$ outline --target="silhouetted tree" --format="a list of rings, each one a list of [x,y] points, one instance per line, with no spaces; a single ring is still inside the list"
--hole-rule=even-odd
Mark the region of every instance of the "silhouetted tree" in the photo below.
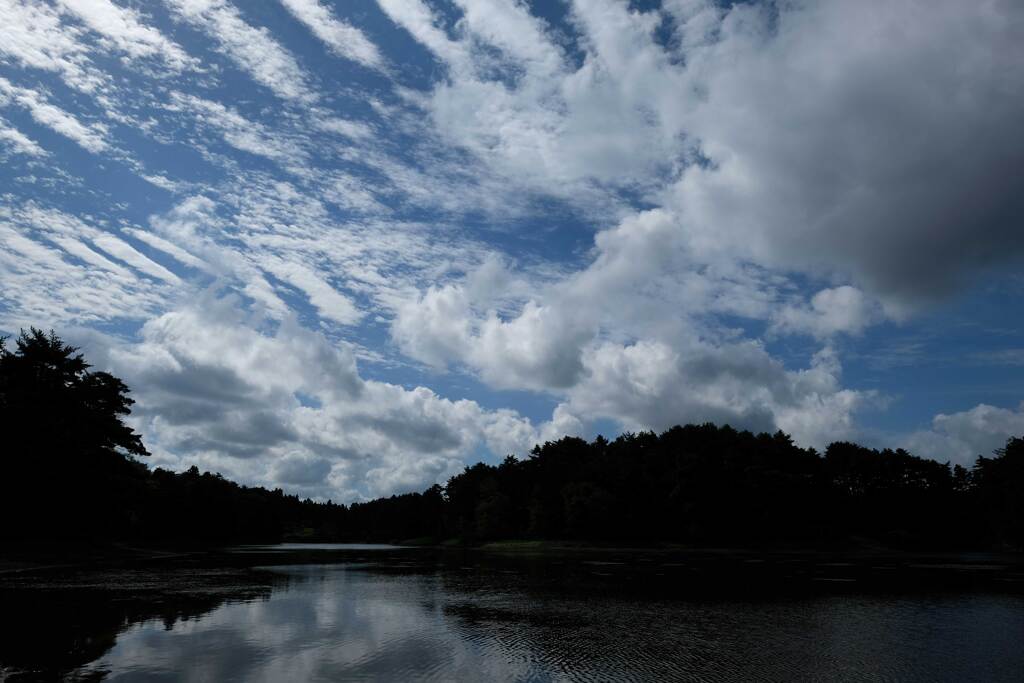
[[[133,458],[148,455],[139,436],[123,420],[133,403],[123,382],[106,372],[93,372],[75,347],[66,344],[55,335],[33,328],[18,335],[13,351],[0,344],[0,423],[5,443],[3,460],[0,464],[5,511],[4,524],[8,535],[37,535],[44,530],[73,536],[109,534],[111,528],[130,524],[131,497],[139,493],[138,482],[145,470]]]
[[[127,386],[111,374],[92,371],[77,349],[33,328],[17,337],[13,351],[0,338],[0,417],[5,447],[0,458],[0,530],[5,538],[63,537],[221,543],[289,538],[366,541],[440,540],[455,538],[467,543],[513,538],[566,539],[622,543],[680,542],[708,544],[829,543],[862,536],[892,545],[946,547],[1024,547],[1024,439],[1012,439],[992,457],[979,457],[972,470],[918,457],[903,450],[876,450],[847,442],[834,442],[822,454],[796,446],[784,432],[755,434],[712,424],[677,426],[662,433],[625,433],[614,440],[568,437],[536,446],[523,461],[510,456],[497,465],[478,463],[421,493],[407,493],[345,506],[306,500],[275,490],[243,486],[193,466],[185,472],[150,471],[137,459],[148,454],[140,438],[124,421],[132,405]]]
[[[973,469],[972,478],[983,514],[995,541],[1000,544],[1018,549],[1024,549],[1024,438],[1011,438],[1004,448],[996,450],[993,458],[979,456]]]
[[[49,448],[51,457],[79,457],[82,452],[90,452],[138,456],[148,455],[139,435],[124,423],[122,418],[130,413],[130,407],[134,402],[128,395],[128,388],[121,380],[105,372],[92,372],[77,348],[64,343],[51,331],[48,335],[35,327],[18,335],[15,352],[8,351],[5,339],[0,344],[0,404],[6,433],[12,438],[25,440],[22,445]],[[60,448],[70,444],[75,445],[73,450]]]
[[[781,542],[830,543],[860,535],[898,546],[978,546],[986,543],[994,522],[979,523],[981,500],[993,519],[1009,520],[1019,513],[1013,491],[985,483],[990,479],[1005,487],[1014,479],[1001,469],[990,477],[980,472],[1009,466],[983,459],[973,473],[899,450],[878,451],[847,442],[833,443],[822,456],[812,449],[798,448],[786,433],[758,434],[708,424],[675,427],[663,433],[627,433],[610,442],[600,436],[590,443],[573,436],[536,446],[525,461],[509,457],[498,465],[478,463],[451,478],[444,489],[443,534],[470,543],[506,538],[575,539],[612,542],[769,543]],[[410,503],[405,495],[361,505],[365,513],[354,526],[364,530],[363,539],[388,540],[410,535],[422,521],[403,520]],[[1016,537],[1018,527],[1007,526],[1000,537]]]
[[[0,455],[0,537],[20,539],[126,539],[156,541],[217,542],[247,540],[275,540],[290,532],[310,537],[337,536],[345,526],[346,507],[300,500],[283,492],[240,486],[216,474],[202,473],[195,467],[180,475],[158,469],[151,473],[137,458],[149,455],[141,439],[124,421],[133,404],[127,385],[109,373],[93,371],[76,348],[63,342],[56,334],[32,328],[19,334],[13,349],[0,337],[0,433],[4,442]]]

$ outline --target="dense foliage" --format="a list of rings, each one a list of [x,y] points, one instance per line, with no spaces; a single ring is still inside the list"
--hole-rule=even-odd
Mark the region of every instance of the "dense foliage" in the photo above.
[[[336,517],[345,511],[341,506],[302,500],[278,490],[244,487],[212,474],[200,474],[196,468],[177,474],[158,469],[151,471],[137,459],[148,455],[139,436],[123,422],[133,403],[123,382],[105,372],[92,372],[80,353],[54,335],[32,329],[19,335],[13,351],[0,339],[0,431],[3,447],[0,457],[0,538],[27,540],[45,538],[204,542],[232,540],[274,540],[289,532],[337,535]]]
[[[525,538],[624,543],[760,544],[764,543],[827,544],[854,538],[872,539],[888,545],[943,547],[1024,547],[1024,439],[1012,439],[991,457],[979,457],[971,470],[917,457],[901,450],[878,451],[842,441],[831,444],[823,454],[796,446],[786,434],[757,434],[709,424],[675,427],[661,434],[626,434],[612,441],[567,438],[537,446],[525,460],[509,457],[497,465],[478,463],[450,479],[446,486],[347,506],[298,499],[281,491],[241,486],[211,473],[152,471],[136,459],[147,454],[140,439],[122,420],[132,405],[126,385],[109,374],[91,372],[79,353],[54,336],[33,329],[19,337],[13,352],[0,342],[0,418],[6,447],[0,466],[0,508],[3,537],[25,538],[56,537],[195,542],[275,540],[288,535],[322,539],[376,541],[457,539],[465,543]]]
[[[626,434],[613,441],[566,438],[536,447],[526,460],[507,459],[497,466],[477,464],[449,480],[446,487],[350,507],[349,516],[359,523],[345,526],[348,533],[366,540],[396,539],[424,534],[476,542],[513,538],[566,539],[629,544],[671,541],[704,545],[786,543],[818,546],[859,537],[898,547],[1024,547],[1024,439],[1013,439],[992,458],[979,458],[972,471],[913,456],[902,450],[879,451],[844,442],[832,443],[823,455],[795,446],[785,433],[759,434],[706,424],[675,427],[661,434]]]

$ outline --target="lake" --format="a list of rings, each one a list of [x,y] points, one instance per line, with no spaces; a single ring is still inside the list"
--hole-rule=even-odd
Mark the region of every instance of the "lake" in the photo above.
[[[856,560],[820,556],[626,551],[508,554],[369,546],[295,545],[242,547],[225,553],[126,563],[113,567],[21,572],[0,577],[0,680],[225,681],[356,680],[561,681],[936,680],[1024,681],[1024,596],[1020,590],[1020,568],[982,559],[861,557]]]

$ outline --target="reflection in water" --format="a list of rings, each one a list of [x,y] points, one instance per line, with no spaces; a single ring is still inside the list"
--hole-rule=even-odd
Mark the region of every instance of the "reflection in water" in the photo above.
[[[121,633],[139,623],[171,632],[214,611],[229,600],[250,601],[269,597],[273,585],[283,583],[284,577],[266,572],[242,572],[226,569],[122,570],[96,570],[53,575],[5,577],[0,589],[0,681],[59,680],[66,676],[73,680],[100,680],[108,672],[102,667],[79,668],[98,660],[115,646]]]
[[[585,590],[568,591],[545,580],[545,572],[511,565],[420,564],[406,561],[373,565],[365,563],[291,565],[255,572],[190,570],[179,575],[136,573],[140,596],[148,584],[164,586],[147,600],[95,601],[74,619],[57,586],[18,591],[40,606],[32,626],[16,648],[6,641],[0,650],[0,664],[17,668],[30,667],[63,648],[75,654],[59,663],[72,679],[221,681],[346,680],[826,680],[1024,680],[1024,601],[1019,596],[986,594],[920,595],[896,599],[877,595],[835,594],[770,599],[653,599],[643,594]],[[105,594],[95,576],[89,586],[75,585],[75,596]],[[4,628],[11,626],[5,603]]]

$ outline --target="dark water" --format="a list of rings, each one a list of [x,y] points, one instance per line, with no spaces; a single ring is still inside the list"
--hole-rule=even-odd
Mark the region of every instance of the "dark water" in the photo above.
[[[230,560],[72,571],[0,578],[0,679],[224,681],[445,680],[472,681],[825,680],[1024,681],[1024,598],[1016,591],[981,590],[861,591],[841,563],[824,563],[825,580],[810,590],[776,582],[771,591],[712,583],[677,558],[602,555],[508,559],[360,547],[332,552],[330,547],[248,548],[235,554],[267,564],[256,568]],[[729,558],[728,565],[752,565],[761,560]],[[688,581],[689,590],[667,591]],[[804,572],[806,562],[786,571]]]

